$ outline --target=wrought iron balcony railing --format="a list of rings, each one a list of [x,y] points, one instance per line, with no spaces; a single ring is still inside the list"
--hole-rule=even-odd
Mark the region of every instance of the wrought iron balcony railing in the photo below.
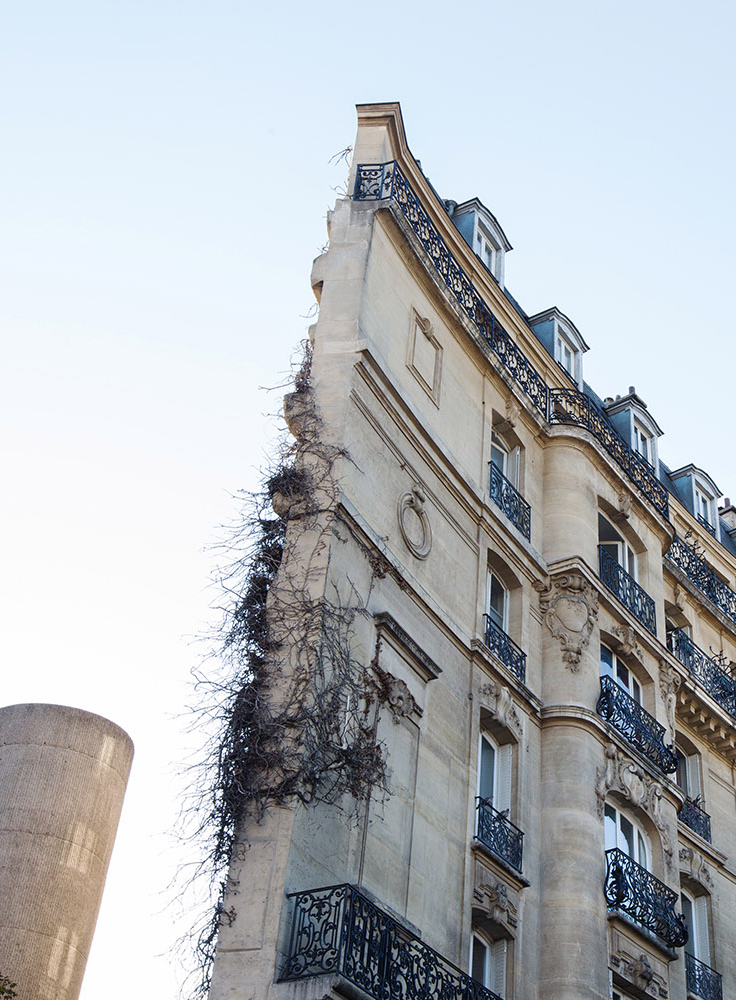
[[[656,635],[656,621],[655,604],[653,600],[644,590],[602,546],[599,550],[600,562],[600,578],[603,583],[652,635]]]
[[[425,210],[410,183],[397,163],[393,161],[382,164],[363,164],[358,166],[353,197],[356,201],[387,200],[394,201],[431,260],[443,282],[512,378],[529,397],[534,407],[547,417],[547,386],[540,374],[499,322],[453,255]]]
[[[719,579],[714,571],[703,558],[698,555],[695,549],[677,535],[664,557],[676,567],[732,622],[736,625],[736,593],[729,586]]]
[[[494,462],[490,461],[490,494],[493,501],[506,515],[520,532],[529,540],[531,529],[531,510],[530,506]]]
[[[692,678],[700,684],[711,697],[733,716],[736,717],[736,680],[721,667],[716,659],[710,656],[697,646],[685,632],[678,628],[670,631],[667,636],[669,649],[688,670]]]
[[[640,455],[632,449],[614,429],[598,406],[587,396],[575,389],[551,388],[549,392],[549,422],[575,424],[589,430],[609,455],[622,469],[628,478],[665,518],[669,518],[668,491],[657,478],[654,468]]]
[[[686,985],[688,992],[704,1000],[722,1000],[722,986],[721,975],[689,953],[685,951]]]
[[[714,525],[706,518],[700,514],[696,514],[696,517],[699,523],[714,537],[716,537],[716,529]]]
[[[678,902],[678,895],[618,848],[606,851],[607,867],[605,886],[605,896],[609,911],[618,910],[626,914],[638,924],[654,933],[672,948],[684,946],[688,939],[684,916],[676,914],[675,907]]]
[[[600,676],[601,693],[596,708],[597,713],[617,730],[624,739],[664,773],[674,773],[677,769],[677,757],[674,747],[665,744],[663,739],[665,730],[643,707],[623,690],[610,676]]]
[[[338,974],[376,1000],[483,1000],[500,1000],[498,995],[480,984],[425,944],[351,885],[344,884],[289,895],[295,900],[288,959],[283,980],[295,980],[329,974]]]
[[[488,849],[521,873],[522,869],[523,845],[523,832],[510,821],[504,814],[493,807],[490,800],[478,797],[477,802],[477,839]]]
[[[711,822],[710,815],[702,809],[698,803],[688,797],[679,813],[679,820],[700,836],[706,841],[711,842]]]
[[[485,624],[485,644],[517,678],[521,683],[525,683],[526,655],[514,641],[486,614],[484,618]]]

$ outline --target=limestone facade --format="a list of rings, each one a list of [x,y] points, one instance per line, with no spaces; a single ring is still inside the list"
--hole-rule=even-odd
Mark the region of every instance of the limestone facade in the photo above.
[[[324,438],[339,450],[334,530],[317,560],[296,519],[287,526],[315,594],[336,590],[360,605],[350,632],[354,654],[380,676],[385,696],[375,710],[376,737],[388,757],[388,793],[343,808],[293,802],[245,823],[231,873],[233,918],[220,929],[211,1000],[319,1000],[344,996],[427,1000],[470,996],[487,1000],[604,1000],[609,997],[713,1000],[736,995],[736,776],[736,686],[731,673],[736,652],[736,513],[701,469],[669,470],[659,456],[660,429],[633,387],[620,397],[601,399],[583,382],[586,344],[570,319],[554,308],[530,318],[503,287],[508,238],[482,202],[441,202],[409,150],[398,105],[360,105],[349,192],[329,214],[329,248],[314,264],[311,281],[319,303],[310,389]]]

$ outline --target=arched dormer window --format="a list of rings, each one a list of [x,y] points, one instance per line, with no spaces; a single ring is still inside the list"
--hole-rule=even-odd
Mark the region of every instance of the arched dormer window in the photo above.
[[[718,499],[721,495],[721,491],[709,475],[691,464],[670,473],[670,478],[674,483],[680,498],[687,509],[691,512],[702,527],[714,537],[720,540],[720,524],[718,510]]]
[[[579,389],[583,389],[583,369],[582,356],[589,348],[573,322],[555,306],[529,318],[529,323],[537,338],[576,385]]]
[[[615,398],[609,397],[604,400],[604,409],[615,429],[634,451],[658,473],[658,438],[664,434],[650,413],[644,400],[637,394],[634,386],[630,386],[627,394]]]

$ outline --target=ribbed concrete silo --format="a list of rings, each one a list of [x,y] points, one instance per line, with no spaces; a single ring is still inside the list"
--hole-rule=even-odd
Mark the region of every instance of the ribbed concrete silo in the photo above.
[[[74,708],[43,704],[23,704],[0,708],[0,974],[18,983],[18,1000],[77,1000],[94,931],[133,756],[133,743],[122,729],[102,717]]]

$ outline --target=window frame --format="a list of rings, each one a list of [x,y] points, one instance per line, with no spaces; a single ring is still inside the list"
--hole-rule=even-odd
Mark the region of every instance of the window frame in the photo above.
[[[619,807],[617,803],[609,800],[605,802],[604,811],[604,842],[606,851],[615,848],[619,849],[628,857],[647,871],[652,872],[653,851],[649,838],[643,826],[631,813]],[[621,832],[622,819],[632,827],[632,843],[634,847],[633,855],[627,848],[625,834]],[[616,832],[615,843],[611,844],[609,840],[610,826],[609,811],[615,814],[614,823]]]
[[[470,976],[487,989],[491,990],[501,997],[505,997],[508,962],[508,942],[506,938],[501,938],[493,940],[480,933],[476,928],[472,930],[469,963]],[[477,947],[483,949],[482,968],[482,978],[476,978]]]
[[[600,646],[600,658],[601,676],[608,676],[627,694],[638,704],[642,706],[642,687],[640,682],[629,666],[619,657],[611,647],[601,641]],[[604,650],[611,656],[610,670],[604,670]],[[628,677],[628,684],[625,682]]]
[[[509,596],[509,589],[495,572],[489,566],[487,581],[486,609],[490,620],[508,636]],[[492,603],[494,591],[494,579],[498,585],[496,592],[500,591],[503,597],[501,617],[501,622],[498,621],[497,614]]]

